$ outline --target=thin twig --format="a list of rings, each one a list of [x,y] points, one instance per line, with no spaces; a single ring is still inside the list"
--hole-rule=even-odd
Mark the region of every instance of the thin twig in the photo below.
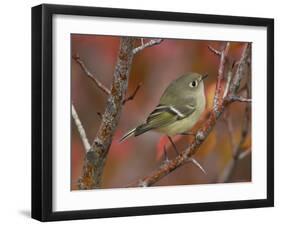
[[[75,123],[81,139],[86,153],[90,150],[91,147],[87,137],[86,134],[86,133],[82,124],[77,113],[75,108],[73,104],[72,105],[72,116]]]
[[[103,85],[88,69],[85,64],[81,59],[79,55],[77,54],[73,56],[73,59],[79,64],[81,68],[84,72],[97,86],[99,88],[106,94],[108,95],[110,94],[110,90]]]
[[[246,71],[246,69],[248,65],[248,56],[252,55],[251,54],[251,45],[248,43],[247,43],[243,51],[242,56],[239,61],[238,64],[236,72],[232,80],[233,80],[230,87],[230,91],[231,95],[236,93],[238,90],[240,86],[240,83],[241,79],[240,79]]]
[[[153,39],[148,42],[144,43],[143,42],[143,38],[142,41],[142,45],[133,49],[133,53],[134,55],[136,54],[142,50],[149,47],[153,47],[152,46],[160,44],[162,42],[163,42],[164,39]]]
[[[135,97],[137,93],[142,85],[142,83],[139,83],[133,93],[128,97],[124,99],[122,103],[123,105],[129,101],[133,100]]]
[[[223,51],[221,51],[220,58],[220,62],[218,71],[218,75],[217,80],[215,93],[214,100],[213,108],[215,113],[218,114],[219,114],[219,105],[221,105],[223,100],[223,96],[222,94],[223,90],[223,86],[222,84],[224,77],[224,68],[226,63],[226,59],[229,49],[230,44],[231,43],[227,42],[225,47]]]
[[[219,56],[221,56],[222,52],[223,51],[219,51],[212,47],[213,46],[208,45],[208,49],[216,55]]]
[[[237,96],[231,95],[228,97],[229,101],[233,101],[244,102],[251,103],[252,101],[252,99],[243,97],[241,96]]]

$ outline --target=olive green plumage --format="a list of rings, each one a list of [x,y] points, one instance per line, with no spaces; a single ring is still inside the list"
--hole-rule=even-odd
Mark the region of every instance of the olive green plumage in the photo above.
[[[204,84],[203,80],[207,75],[204,76],[197,73],[188,73],[171,82],[162,95],[159,103],[146,119],[146,122],[138,126],[124,135],[120,141],[122,141],[131,136],[137,136],[142,134],[150,130],[155,130],[170,136],[186,132],[192,128],[199,119],[201,115],[205,108],[206,100],[204,90]]]

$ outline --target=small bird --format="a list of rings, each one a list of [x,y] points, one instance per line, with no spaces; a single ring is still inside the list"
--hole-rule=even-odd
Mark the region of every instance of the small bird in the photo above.
[[[121,142],[128,138],[132,136],[138,136],[148,131],[153,130],[162,133],[166,135],[171,139],[170,137],[179,134],[183,134],[192,128],[196,123],[199,119],[201,115],[205,110],[206,100],[204,89],[204,79],[209,75],[203,75],[196,73],[188,73],[183,75],[177,79],[171,82],[162,95],[159,103],[153,111],[149,115],[144,123],[131,130],[124,135],[120,140]]]

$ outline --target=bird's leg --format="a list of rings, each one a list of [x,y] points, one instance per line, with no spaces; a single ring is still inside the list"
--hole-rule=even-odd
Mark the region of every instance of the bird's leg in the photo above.
[[[189,132],[182,132],[184,133],[180,133],[180,135],[186,135],[195,137],[197,135],[195,133]]]
[[[164,145],[164,162],[169,162],[168,153],[167,155],[166,145]]]
[[[175,151],[178,156],[179,154],[179,152],[175,144],[170,136],[167,136]]]

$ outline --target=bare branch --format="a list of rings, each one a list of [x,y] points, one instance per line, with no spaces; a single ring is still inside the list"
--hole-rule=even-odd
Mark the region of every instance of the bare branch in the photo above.
[[[129,101],[133,100],[135,97],[137,93],[142,85],[142,83],[139,83],[136,88],[134,92],[128,97],[124,99],[122,103],[123,105]]]
[[[81,68],[84,72],[97,86],[99,88],[106,94],[108,95],[110,94],[110,90],[107,88],[99,81],[98,80],[88,69],[85,65],[84,62],[83,62],[78,54],[77,53],[74,57],[73,55],[73,59],[79,64]]]
[[[224,69],[226,61],[226,57],[228,53],[230,44],[227,42],[225,47],[223,51],[221,51],[220,58],[220,62],[218,71],[218,75],[217,79],[216,88],[214,99],[214,106],[213,104],[214,112],[217,114],[219,114],[219,105],[221,105],[223,100],[223,93],[222,95],[223,89],[222,84],[224,77]]]
[[[216,55],[219,56],[221,56],[222,52],[217,50],[211,46],[209,45],[208,44],[208,49]]]
[[[97,134],[91,147],[90,151],[88,151],[85,157],[83,169],[82,174],[79,180],[79,189],[91,189],[96,188],[101,186],[101,179],[107,155],[110,146],[112,141],[112,138],[120,118],[120,115],[123,101],[127,90],[128,82],[129,75],[133,58],[133,48],[135,39],[130,37],[122,37],[120,44],[117,61],[115,67],[111,89],[107,102],[106,108],[102,118],[101,124],[98,130]]]
[[[141,51],[142,50],[149,47],[153,47],[152,46],[160,44],[162,42],[163,42],[164,39],[153,39],[146,43],[143,43],[143,39],[141,39],[142,41],[142,45],[133,49],[133,53],[134,55]]]
[[[86,153],[90,150],[91,147],[87,137],[86,134],[86,133],[82,124],[77,113],[75,108],[73,104],[72,105],[72,116],[75,123],[81,139]]]
[[[242,53],[242,57],[241,57],[239,62],[238,63],[237,69],[235,74],[232,80],[233,80],[230,87],[230,94],[232,95],[237,92],[240,86],[240,82],[242,77],[246,71],[246,69],[248,66],[248,60],[251,54],[251,45],[248,43],[247,43],[244,48]]]

